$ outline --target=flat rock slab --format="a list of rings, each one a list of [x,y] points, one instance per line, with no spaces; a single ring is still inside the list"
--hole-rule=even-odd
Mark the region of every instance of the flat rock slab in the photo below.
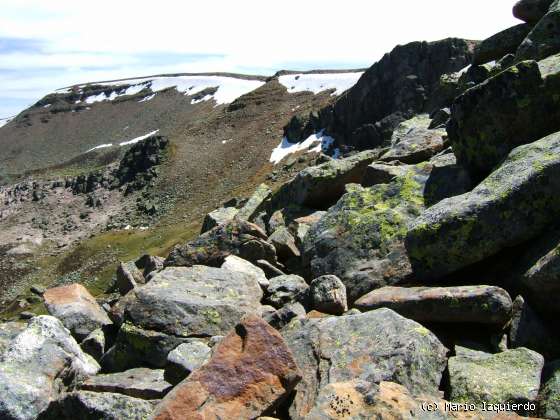
[[[110,374],[103,374],[94,376],[81,383],[80,388],[88,391],[117,393],[143,399],[159,399],[166,395],[171,389],[172,385],[164,380],[164,371],[160,369],[136,368],[121,372]]]
[[[380,309],[361,314],[293,321],[282,331],[285,339],[294,354],[295,360],[304,374],[303,379],[296,388],[296,395],[290,411],[291,418],[304,418],[314,406],[321,388],[330,383],[363,380],[369,382],[394,381],[404,386],[414,393],[438,395],[442,373],[446,366],[446,349],[434,334],[414,321],[406,319],[390,309]]]
[[[450,401],[457,402],[480,404],[484,403],[501,404],[509,402],[535,402],[539,391],[544,360],[542,356],[535,352],[524,348],[519,348],[483,357],[456,356],[449,359],[450,391]]]
[[[244,419],[255,418],[274,407],[291,392],[301,377],[291,352],[278,332],[257,316],[248,316],[241,321],[217,346],[210,361],[194,372],[184,381],[173,389],[158,406],[154,415],[155,420],[187,419],[198,420],[219,418],[228,419]]]
[[[136,325],[149,330],[159,331],[177,336],[206,336],[223,335],[234,327],[245,314],[259,311],[263,292],[255,276],[242,272],[202,266],[192,267],[169,267],[155,274],[147,285],[133,291],[134,297],[126,308],[127,317]]]
[[[354,307],[362,311],[367,311],[384,307],[392,309],[403,316],[417,321],[434,322],[461,322],[504,325],[509,320],[512,307],[512,300],[508,293],[499,287],[489,286],[462,286],[458,287],[385,287],[371,292],[356,301]]]
[[[82,339],[86,337],[95,330],[101,327],[112,324],[108,316],[85,287],[79,284],[73,284],[68,286],[64,286],[48,289],[44,294],[45,304],[50,314],[61,320],[65,327],[69,329],[78,339]]]

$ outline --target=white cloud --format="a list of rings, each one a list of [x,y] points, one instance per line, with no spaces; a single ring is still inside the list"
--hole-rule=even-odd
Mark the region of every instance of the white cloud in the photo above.
[[[28,38],[42,41],[42,51],[16,51],[0,55],[0,69],[40,69],[60,68],[61,76],[43,77],[23,81],[23,85],[37,86],[36,95],[40,96],[57,87],[91,80],[169,72],[225,71],[252,72],[270,72],[286,66],[309,68],[311,62],[322,66],[369,66],[396,45],[416,40],[435,40],[450,36],[481,39],[515,23],[511,10],[514,0],[395,0],[391,1],[337,0],[285,0],[281,2],[268,0],[247,0],[243,1],[209,0],[198,2],[163,0],[157,2],[122,0],[99,0],[94,3],[71,0],[2,0],[0,19],[0,38]],[[165,62],[165,54],[184,55],[200,54],[213,56]],[[0,74],[0,97],[6,96],[6,79]],[[151,61],[147,57],[156,52],[159,58]]]

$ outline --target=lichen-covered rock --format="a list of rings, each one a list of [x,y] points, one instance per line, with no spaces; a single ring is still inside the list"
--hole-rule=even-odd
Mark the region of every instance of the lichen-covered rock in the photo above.
[[[268,186],[265,184],[261,184],[255,191],[253,194],[239,211],[238,210],[237,216],[240,220],[253,221],[260,211],[264,210],[267,204],[267,201],[270,197],[272,193]]]
[[[530,32],[531,28],[529,24],[523,23],[504,30],[479,43],[474,50],[473,65],[478,65],[499,59],[508,54],[515,54],[519,46]]]
[[[276,253],[274,247],[267,242],[267,235],[260,227],[248,222],[236,218],[214,228],[200,236],[196,239],[183,245],[176,246],[170,253],[165,262],[165,266],[181,266],[204,265],[219,267],[228,255],[236,255],[251,262],[263,259],[276,264]]]
[[[165,368],[165,379],[172,384],[176,385],[197,369],[208,361],[211,355],[211,348],[199,339],[192,339],[187,342],[179,346],[169,353],[167,360],[168,362]]]
[[[263,314],[263,319],[276,329],[280,330],[290,323],[294,318],[298,318],[303,319],[306,315],[306,311],[304,307],[298,302],[293,303],[289,303],[279,309]]]
[[[209,213],[205,216],[201,230],[201,235],[209,231],[215,227],[230,221],[238,214],[239,210],[234,207],[223,207],[215,210]]]
[[[62,321],[65,327],[68,328],[77,339],[82,340],[95,330],[101,327],[112,324],[112,322],[104,311],[85,287],[80,284],[74,284],[67,286],[62,286],[49,289],[44,293],[45,304],[49,313]]]
[[[93,358],[83,352],[75,340],[59,320],[51,316],[37,316],[30,321],[26,329],[16,336],[0,356],[0,418],[4,419],[33,420],[46,409],[50,402],[57,398],[59,390],[64,382],[69,383],[78,378],[96,374],[100,368]]]
[[[451,108],[451,118],[447,128],[450,141],[459,164],[465,166],[472,174],[481,179],[490,173],[507,155],[512,149],[520,145],[530,143],[559,130],[560,110],[558,103],[560,91],[560,85],[556,76],[560,73],[560,56],[555,56],[540,62],[524,61],[469,89],[455,100]]]
[[[172,385],[164,380],[164,371],[161,369],[135,368],[122,372],[96,375],[87,379],[79,385],[80,389],[88,391],[101,392],[109,392],[121,394],[143,399],[160,399],[171,390]]]
[[[0,323],[0,353],[1,355],[9,345],[12,340],[20,333],[25,329],[27,325],[25,322],[15,321],[7,322]]]
[[[509,321],[511,313],[512,301],[508,293],[499,287],[489,286],[459,286],[457,287],[386,287],[372,291],[356,301],[353,305],[362,311],[366,311],[385,307],[393,310],[407,318],[423,322],[450,322],[461,323],[461,322],[503,325]]]
[[[515,148],[499,168],[469,193],[446,199],[429,208],[410,225],[406,241],[406,247],[417,278],[434,280],[491,256],[505,248],[517,245],[537,235],[549,224],[555,221],[560,210],[560,198],[557,193],[560,188],[560,133],[556,133],[533,143]]]
[[[116,393],[84,391],[76,391],[66,394],[62,397],[54,404],[52,404],[44,415],[39,418],[41,420],[148,420],[153,412],[154,408],[153,403],[145,400]]]
[[[184,337],[221,335],[233,328],[245,314],[259,311],[263,293],[255,276],[242,272],[202,266],[191,267],[168,267],[154,275],[150,282],[144,286],[133,291],[133,297],[127,304],[125,312],[127,318],[134,324],[142,328]]]
[[[525,22],[531,23],[533,24],[538,22],[548,11],[553,0],[520,0],[516,2],[513,8],[513,15],[517,18]]]
[[[245,273],[254,276],[257,281],[263,290],[267,289],[269,285],[269,281],[266,276],[264,271],[262,269],[247,261],[234,255],[230,255],[225,258],[224,262],[220,268],[231,271],[236,271]]]
[[[560,338],[552,328],[548,326],[522,297],[518,296],[513,302],[512,317],[509,335],[509,343],[510,348],[525,347],[535,351],[542,355],[549,360],[555,358],[560,357]]]
[[[450,381],[450,400],[454,402],[472,403],[480,405],[484,403],[493,404],[536,402],[539,391],[544,360],[542,356],[535,352],[524,348],[519,348],[495,354],[488,357],[477,357],[459,356],[451,357],[448,364]]]
[[[437,397],[442,373],[446,365],[446,349],[431,332],[414,321],[408,320],[388,309],[380,309],[362,314],[293,321],[283,331],[284,337],[294,354],[296,362],[304,374],[302,382],[296,387],[296,395],[290,411],[291,417],[295,419],[304,418],[316,404],[318,395],[323,387],[329,384],[357,380],[362,380],[372,383],[379,383],[383,381],[392,381],[403,385],[412,393],[423,393]]]
[[[538,22],[518,48],[516,55],[516,60],[523,60],[532,59],[539,60],[556,53],[560,52],[560,34],[559,30],[560,20],[560,2],[556,0],[550,6],[547,12]]]
[[[557,360],[546,365],[543,374],[543,384],[540,395],[539,414],[545,418],[555,419],[560,417],[560,360]]]
[[[344,159],[331,160],[320,165],[307,168],[302,171],[292,180],[283,186],[273,195],[272,202],[273,208],[281,208],[296,204],[318,209],[325,209],[337,201],[344,192],[345,185],[351,183],[360,183],[365,173],[366,167],[379,156],[379,151],[371,150],[356,154]]]
[[[257,316],[247,316],[216,347],[209,362],[194,372],[184,381],[173,389],[158,406],[154,415],[155,420],[187,419],[200,420],[213,418],[234,419],[244,419],[255,418],[271,410],[289,395],[302,377],[290,351],[279,333]]]
[[[394,131],[391,140],[391,145],[388,151],[383,154],[379,159],[381,161],[399,161],[406,164],[416,164],[428,160],[433,156],[444,149],[447,136],[445,129],[428,129],[431,121],[428,114],[421,114],[399,124]]]
[[[286,261],[291,258],[295,258],[300,257],[300,251],[297,246],[295,239],[290,232],[286,227],[281,226],[272,233],[269,238],[269,242],[275,247],[276,251],[279,261]]]
[[[270,284],[267,291],[268,295],[266,298],[266,302],[276,308],[280,308],[289,303],[299,302],[303,303],[307,302],[309,289],[308,285],[302,277],[295,275],[284,275],[276,277],[270,279]]]
[[[96,329],[85,338],[80,344],[83,351],[93,357],[96,361],[100,361],[104,353],[106,341],[105,336],[102,329]]]
[[[340,315],[348,310],[346,288],[340,279],[333,275],[326,275],[317,278],[312,281],[310,285],[310,304],[313,309],[327,314]]]

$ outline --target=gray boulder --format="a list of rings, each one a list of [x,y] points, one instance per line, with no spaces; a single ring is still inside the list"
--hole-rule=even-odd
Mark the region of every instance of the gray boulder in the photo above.
[[[263,290],[267,289],[269,285],[269,281],[266,276],[264,271],[262,269],[247,261],[234,255],[230,255],[225,258],[224,262],[221,266],[221,268],[226,270],[240,272],[253,276],[259,284]]]
[[[469,193],[446,199],[429,208],[409,226],[406,242],[406,247],[417,278],[434,280],[491,256],[505,248],[520,244],[539,234],[546,226],[555,221],[560,210],[560,198],[557,193],[560,187],[560,133],[557,133],[528,145],[521,146],[513,150],[501,166]]]
[[[300,257],[300,251],[297,246],[295,239],[287,228],[283,226],[281,226],[272,233],[269,238],[269,242],[273,245],[276,250],[277,256],[280,261],[286,261],[291,258],[295,258]]]
[[[145,283],[144,275],[138,268],[135,263],[131,261],[126,263],[121,262],[117,268],[116,279],[116,286],[120,294],[124,296],[128,292],[136,287]]]
[[[7,419],[34,419],[48,407],[49,403],[57,398],[59,390],[63,385],[79,378],[96,374],[100,368],[93,358],[83,352],[75,340],[59,320],[51,316],[38,316],[29,321],[27,328],[15,337],[4,352],[0,356],[0,418]]]
[[[529,24],[524,23],[511,27],[500,32],[483,41],[474,48],[473,65],[479,65],[493,61],[496,61],[508,54],[515,54],[519,46],[530,32],[531,28]]]
[[[513,8],[513,15],[517,18],[525,22],[533,24],[537,23],[548,11],[554,0],[520,0],[516,2]]]
[[[408,320],[388,309],[380,309],[363,314],[307,320],[295,320],[283,330],[284,337],[292,351],[297,364],[303,373],[303,378],[296,388],[295,398],[290,410],[291,418],[301,419],[313,408],[320,390],[328,384],[356,380],[364,380],[371,383],[386,381],[396,382],[408,388],[411,393],[421,393],[437,396],[442,373],[446,365],[446,349],[430,331],[413,321]]]
[[[176,385],[188,376],[190,373],[204,364],[210,359],[211,353],[211,348],[201,340],[196,339],[192,339],[187,342],[180,345],[168,354],[164,377],[166,381],[170,382],[171,384]]]
[[[323,313],[336,315],[340,315],[348,310],[346,291],[346,288],[340,279],[333,275],[326,275],[317,278],[312,281],[310,285],[310,302],[311,308]]]
[[[540,395],[539,414],[545,418],[555,419],[560,418],[560,360],[557,360],[546,365],[543,374],[543,384]]]
[[[493,404],[536,402],[539,391],[544,360],[542,356],[535,352],[524,348],[519,348],[484,357],[457,356],[449,358],[450,396],[450,401],[454,402],[471,403],[482,405],[482,403]]]
[[[164,380],[164,371],[161,369],[156,370],[145,368],[136,368],[122,372],[96,375],[87,379],[79,385],[80,389],[88,391],[117,393],[137,398],[146,399],[159,399],[172,389],[172,385]]]
[[[222,335],[230,330],[247,313],[258,312],[263,293],[259,284],[254,275],[242,272],[202,266],[192,267],[169,267],[155,274],[149,283],[133,291],[133,297],[127,304],[125,312],[128,319],[134,324],[142,328],[182,337]]]
[[[83,351],[93,357],[96,361],[100,361],[104,353],[106,341],[105,336],[102,329],[96,329],[85,338],[80,344]]]
[[[518,48],[516,55],[516,60],[523,60],[532,59],[539,60],[554,54],[560,53],[560,34],[557,27],[560,23],[560,2],[555,0],[550,6],[547,12],[538,22]]]
[[[12,340],[27,327],[27,323],[18,321],[13,321],[7,322],[0,323],[0,353],[1,355],[9,345]]]
[[[362,311],[366,311],[385,307],[393,310],[405,317],[422,322],[450,322],[458,323],[465,322],[472,323],[493,324],[502,326],[509,321],[512,307],[512,301],[508,293],[499,287],[489,286],[460,286],[458,287],[386,287],[372,291],[356,301],[353,305]]]
[[[209,213],[205,216],[201,230],[201,234],[209,231],[215,227],[225,223],[231,220],[238,214],[239,210],[234,207],[223,207],[213,211]]]
[[[261,184],[255,191],[253,194],[239,211],[237,214],[237,217],[242,220],[253,221],[256,216],[263,210],[267,207],[267,202],[271,196],[272,192],[266,184]]]
[[[263,319],[276,329],[280,330],[287,325],[295,318],[303,319],[306,315],[306,311],[304,307],[298,302],[293,303],[289,303],[279,309],[263,314]]]
[[[267,293],[269,294],[264,301],[276,308],[280,308],[289,303],[299,302],[303,303],[307,302],[309,286],[302,277],[295,275],[285,275],[276,277],[270,279],[270,284]]]

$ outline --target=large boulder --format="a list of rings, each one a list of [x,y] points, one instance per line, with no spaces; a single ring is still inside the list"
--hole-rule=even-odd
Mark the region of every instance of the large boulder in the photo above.
[[[390,381],[403,385],[413,394],[420,393],[437,396],[442,373],[446,366],[446,349],[432,333],[416,322],[406,319],[389,309],[380,309],[362,314],[293,321],[283,331],[284,337],[292,350],[297,363],[303,372],[303,380],[296,388],[296,395],[290,411],[291,418],[298,419],[304,418],[316,404],[321,388],[329,384],[357,380],[362,380],[371,383]]]
[[[315,310],[324,313],[336,315],[340,315],[348,310],[346,288],[340,279],[333,275],[326,275],[314,279],[310,284],[309,298],[311,307]]]
[[[263,210],[266,209],[267,201],[270,197],[272,193],[268,186],[265,184],[261,184],[255,191],[253,194],[244,205],[237,213],[237,217],[243,220],[249,221],[253,221],[256,216]]]
[[[521,146],[512,151],[504,163],[494,172],[469,193],[446,199],[429,208],[410,225],[406,240],[406,247],[417,278],[434,280],[491,256],[505,248],[514,246],[526,241],[537,235],[549,224],[555,221],[560,210],[560,197],[557,193],[560,188],[560,133],[557,133],[528,145]]]
[[[174,385],[178,384],[195,370],[207,362],[211,355],[211,348],[203,342],[197,339],[193,339],[180,345],[168,354],[167,362],[168,362],[165,368],[165,379]]]
[[[421,322],[451,322],[458,323],[465,322],[472,323],[493,324],[502,326],[509,321],[512,307],[512,300],[508,293],[499,287],[487,286],[459,286],[457,287],[386,287],[372,291],[355,302],[354,306],[362,311],[366,311],[384,307],[389,308],[406,317]]]
[[[205,216],[201,230],[201,234],[203,234],[208,231],[209,231],[215,227],[230,221],[238,214],[239,210],[234,207],[223,207],[215,210],[209,213]]]
[[[512,149],[520,145],[533,142],[560,129],[560,108],[558,104],[560,89],[557,76],[560,72],[560,56],[554,56],[540,62],[524,61],[469,89],[455,100],[451,108],[451,118],[447,128],[450,141],[459,164],[464,166],[479,179],[484,178],[503,160]]]
[[[295,178],[281,187],[273,196],[272,203],[273,208],[282,208],[291,205],[297,205],[320,209],[325,209],[336,202],[344,192],[345,185],[351,183],[361,183],[368,165],[378,158],[380,151],[371,150],[356,154],[348,158],[331,160],[320,165],[307,168],[297,174]]]
[[[381,161],[399,161],[406,164],[416,164],[427,160],[444,149],[447,136],[445,129],[428,129],[431,122],[428,114],[421,114],[399,124],[395,129],[391,138],[391,145],[388,151],[383,154],[379,159]]]
[[[513,15],[517,18],[525,22],[533,24],[537,23],[548,11],[553,0],[520,0],[516,2],[513,8]]]
[[[234,255],[230,255],[225,258],[224,262],[220,268],[231,271],[236,271],[245,273],[253,276],[264,290],[268,287],[269,283],[264,271],[262,269],[247,261]]]
[[[274,247],[267,242],[267,235],[260,227],[248,222],[235,218],[214,228],[200,236],[196,239],[183,245],[176,246],[170,253],[165,262],[165,266],[181,266],[204,265],[219,267],[228,255],[236,255],[251,262],[263,259],[276,264],[276,255]]]
[[[555,419],[560,417],[560,360],[557,360],[546,365],[543,374],[543,384],[540,395],[539,414],[545,418]]]
[[[13,339],[6,349],[0,356],[0,419],[34,419],[48,407],[49,403],[57,398],[59,390],[65,383],[69,383],[76,379],[96,374],[100,368],[93,358],[83,352],[75,340],[59,320],[51,316],[37,316],[29,321],[27,328]]]
[[[483,403],[490,404],[520,403],[535,403],[538,396],[541,380],[541,374],[544,363],[543,357],[536,352],[523,348],[519,348],[500,353],[474,356],[468,355],[454,356],[449,359],[450,401],[464,403],[472,403],[482,406]]]
[[[92,332],[98,328],[113,324],[108,316],[85,287],[79,284],[66,285],[49,289],[44,293],[45,304],[50,314],[61,320],[65,327],[69,329],[76,338],[80,340],[85,338]]]
[[[79,385],[80,389],[97,392],[109,392],[122,394],[143,399],[160,399],[171,390],[172,385],[164,380],[164,372],[162,369],[154,370],[146,368],[136,368],[122,372],[107,374],[101,374],[89,378]]]
[[[304,303],[308,300],[309,287],[303,278],[297,275],[282,275],[270,279],[270,283],[267,292],[266,302],[276,308],[279,308],[287,304],[297,302]]]
[[[518,48],[516,55],[516,60],[523,60],[532,59],[539,60],[551,55],[556,54],[560,51],[560,34],[559,30],[560,20],[560,2],[555,0],[550,6],[546,13],[538,22]]]
[[[256,418],[275,407],[289,395],[302,377],[290,351],[279,333],[257,316],[248,316],[241,321],[217,346],[210,361],[192,374],[169,393],[158,406],[154,415],[154,420],[179,419],[203,419],[216,418],[231,419],[236,418],[243,419]]]
[[[478,65],[493,61],[496,61],[508,54],[515,54],[519,46],[530,32],[531,28],[529,24],[524,23],[511,27],[500,32],[483,41],[475,47],[472,65]]]
[[[125,310],[127,318],[134,324],[142,328],[182,337],[222,335],[234,327],[245,314],[259,311],[263,293],[255,276],[242,272],[202,266],[191,267],[168,267],[154,275],[148,284],[133,291],[133,297],[127,305]]]

